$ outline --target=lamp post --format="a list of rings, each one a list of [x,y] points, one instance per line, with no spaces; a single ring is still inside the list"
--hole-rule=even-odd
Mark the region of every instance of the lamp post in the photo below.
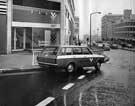
[[[91,18],[93,14],[101,14],[101,12],[92,12],[90,15],[90,41],[89,39],[90,43],[90,49],[91,47]]]
[[[97,28],[97,42],[99,40],[98,36],[99,28]]]

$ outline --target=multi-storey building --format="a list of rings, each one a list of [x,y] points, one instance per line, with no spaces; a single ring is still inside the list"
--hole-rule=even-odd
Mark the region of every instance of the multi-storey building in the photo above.
[[[124,9],[124,14],[122,15],[117,15],[111,14],[105,15],[102,19],[102,39],[105,40],[111,39],[118,40],[123,40],[127,42],[132,41],[134,42],[135,40],[135,15],[131,13],[133,12],[132,11],[127,9],[125,11]]]
[[[124,13],[123,17],[119,22],[114,24],[113,27],[113,38],[117,39],[126,40],[124,41],[132,40],[133,41],[134,40],[135,42],[135,15],[132,15],[132,14],[131,10],[125,10]]]
[[[21,51],[30,49],[31,50],[39,48],[43,43],[47,45],[66,44],[72,44],[73,40],[74,30],[74,14],[75,10],[74,1],[72,0],[0,0],[0,34],[0,53],[10,53],[13,51]]]
[[[112,31],[113,31],[112,25],[118,21],[122,18],[122,15],[116,14],[112,14],[110,13],[102,17],[102,29],[101,27],[102,31],[101,33],[102,39],[103,40],[107,40],[111,38],[112,37],[113,37]]]

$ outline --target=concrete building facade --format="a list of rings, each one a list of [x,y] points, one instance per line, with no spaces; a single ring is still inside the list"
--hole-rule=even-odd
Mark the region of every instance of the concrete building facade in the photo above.
[[[74,2],[73,0],[0,0],[0,23],[1,21],[0,28],[0,53],[7,53],[5,54],[11,53],[14,51],[20,51],[38,49],[43,45],[41,44],[50,45],[72,44],[73,40],[74,30],[74,15],[75,11]]]
[[[135,16],[134,18],[135,15],[133,15],[131,10],[125,10],[124,13],[123,18],[118,22],[113,25],[113,38],[118,39],[120,39],[123,40],[121,39],[126,40],[134,40],[135,42]]]
[[[126,40],[124,41],[128,40],[126,41],[131,40],[135,40],[135,16],[133,13],[132,15],[132,10],[125,9],[123,13],[124,14],[119,15],[111,14],[105,15],[102,19],[102,40],[108,40],[112,39],[119,40]]]
[[[111,38],[112,36],[113,38],[113,32],[112,34],[113,30],[112,25],[118,21],[122,18],[122,15],[109,13],[109,14],[106,15],[102,17],[102,21],[101,32],[102,40],[107,40]]]

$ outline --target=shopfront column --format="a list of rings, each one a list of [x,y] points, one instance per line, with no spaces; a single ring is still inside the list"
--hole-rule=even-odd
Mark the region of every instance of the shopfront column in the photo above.
[[[7,54],[11,53],[11,31],[12,25],[11,27],[12,23],[11,25],[12,21],[12,3],[13,1],[12,0],[8,0],[7,3]]]
[[[23,49],[27,48],[26,47],[26,29],[24,27],[23,34]]]
[[[14,28],[14,45],[13,50],[16,50],[16,40],[17,42],[16,33],[16,28]]]
[[[60,44],[63,44],[61,45],[65,44],[65,9],[64,0],[61,0],[61,19],[60,22],[61,26],[60,30],[61,28],[60,35]]]

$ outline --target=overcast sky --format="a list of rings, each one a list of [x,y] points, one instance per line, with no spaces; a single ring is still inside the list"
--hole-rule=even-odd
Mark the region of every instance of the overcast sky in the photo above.
[[[99,11],[103,13],[101,14],[96,14],[92,15],[92,34],[96,34],[98,28],[101,29],[101,17],[106,14],[110,13],[117,14],[123,14],[123,10],[126,9],[132,9],[132,13],[135,14],[135,0],[74,0],[76,4],[76,15],[78,15],[80,19],[80,37],[82,38],[84,34],[89,34],[90,25],[89,22],[89,14],[96,11],[96,12]],[[100,31],[99,32],[100,34]]]

